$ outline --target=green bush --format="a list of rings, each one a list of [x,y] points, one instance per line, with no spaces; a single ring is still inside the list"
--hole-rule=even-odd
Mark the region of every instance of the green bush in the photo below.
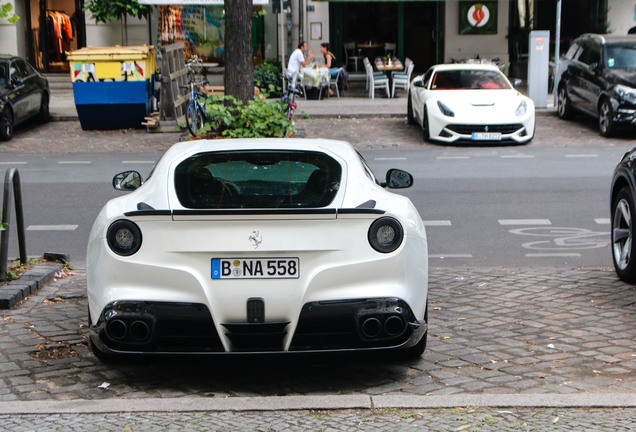
[[[286,118],[284,111],[285,107],[281,100],[263,100],[258,96],[244,104],[244,103],[231,96],[221,95],[213,95],[207,99],[205,110],[208,119],[202,132],[213,132],[231,138],[264,137],[284,137],[296,132],[292,122]]]
[[[266,92],[273,97],[278,97],[282,96],[282,82],[280,64],[264,63],[263,64],[255,66],[254,71],[254,85],[258,87],[262,92]]]

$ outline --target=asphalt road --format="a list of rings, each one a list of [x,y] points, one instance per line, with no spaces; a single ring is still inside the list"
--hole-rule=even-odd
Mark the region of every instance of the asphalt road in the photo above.
[[[414,187],[403,192],[413,200],[427,226],[431,267],[563,266],[610,266],[608,191],[613,168],[628,146],[587,147],[582,151],[569,148],[528,147],[478,148],[428,147],[416,149],[361,148],[361,151],[380,179],[388,168],[399,167],[411,171],[416,179]],[[101,206],[108,200],[121,194],[111,188],[112,175],[128,169],[138,169],[145,179],[161,153],[75,153],[71,154],[2,154],[0,166],[18,167],[22,181],[27,237],[27,251],[31,256],[47,252],[67,252],[76,266],[84,267],[86,242],[91,225]],[[11,232],[10,256],[17,256],[17,237]]]

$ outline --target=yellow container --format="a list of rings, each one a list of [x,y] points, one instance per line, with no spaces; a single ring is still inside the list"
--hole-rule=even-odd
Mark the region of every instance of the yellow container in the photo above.
[[[70,63],[71,78],[73,82],[79,81],[83,82],[98,81],[144,81],[149,80],[153,81],[156,74],[156,54],[154,46],[148,45],[141,46],[120,46],[95,48],[91,47],[83,48],[67,53],[67,58]]]

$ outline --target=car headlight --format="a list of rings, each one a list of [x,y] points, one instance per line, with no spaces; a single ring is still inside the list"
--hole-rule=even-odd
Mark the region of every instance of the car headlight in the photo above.
[[[112,223],[108,229],[107,234],[107,242],[112,251],[117,254],[123,256],[129,256],[135,254],[141,246],[142,240],[142,236],[141,231],[137,225],[131,221],[122,219]]]
[[[383,253],[389,253],[394,251],[401,245],[403,238],[403,229],[399,221],[391,217],[381,217],[373,222],[370,227],[368,233],[368,239],[371,246],[377,251]]]
[[[527,102],[524,100],[522,100],[517,108],[515,112],[515,115],[519,117],[525,115],[527,111]]]
[[[624,101],[632,104],[636,104],[636,89],[623,85],[615,85],[615,91],[619,98]]]
[[[453,111],[440,101],[437,101],[437,104],[440,110],[445,116],[454,117],[454,115],[455,115]]]

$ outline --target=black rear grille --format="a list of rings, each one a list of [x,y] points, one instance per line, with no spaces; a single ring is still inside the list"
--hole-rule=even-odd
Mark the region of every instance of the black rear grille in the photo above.
[[[446,128],[456,133],[464,135],[469,135],[475,132],[486,132],[506,134],[511,134],[524,127],[522,124],[505,124],[483,125],[473,125],[455,124],[451,124],[446,126]]]
[[[227,330],[226,335],[232,343],[232,351],[242,352],[283,351],[283,340],[287,333],[285,329],[289,323],[287,322],[277,322],[275,323],[226,323],[220,324]]]

